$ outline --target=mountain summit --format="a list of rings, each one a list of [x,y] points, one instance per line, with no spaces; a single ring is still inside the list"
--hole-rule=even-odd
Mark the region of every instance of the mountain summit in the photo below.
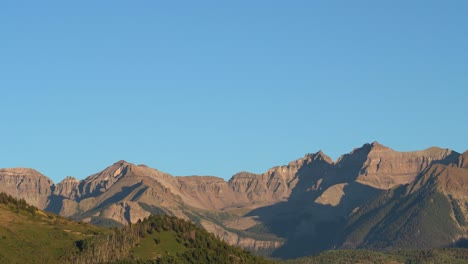
[[[228,181],[213,176],[192,176],[178,177],[141,165],[137,165],[121,160],[99,172],[81,180],[69,177],[57,184],[35,170],[19,168],[13,169],[0,169],[0,191],[24,199],[37,207],[75,219],[102,225],[123,225],[136,222],[152,214],[167,214],[193,221],[228,242],[255,251],[268,252],[277,257],[298,257],[331,248],[396,248],[412,245],[419,248],[446,245],[467,236],[468,194],[468,152],[461,154],[451,150],[433,147],[421,151],[399,152],[374,141],[357,148],[334,161],[321,151],[307,155],[282,166],[277,166],[259,174],[244,172],[237,173]],[[421,233],[416,236],[406,236],[415,230]]]

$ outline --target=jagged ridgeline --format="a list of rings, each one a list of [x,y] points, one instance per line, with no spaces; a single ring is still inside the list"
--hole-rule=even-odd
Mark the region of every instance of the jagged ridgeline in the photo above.
[[[231,245],[238,246],[256,254],[282,259],[299,258],[332,249],[353,249],[386,250],[442,248],[465,245],[468,235],[468,152],[461,153],[448,149],[433,147],[420,151],[400,152],[374,142],[355,149],[334,161],[320,151],[310,154],[281,166],[276,166],[260,174],[241,172],[236,174],[228,181],[214,176],[175,176],[144,165],[137,165],[121,160],[82,180],[69,177],[56,184],[50,179],[34,169],[20,168],[10,168],[0,169],[0,191],[19,198],[40,209],[79,221],[102,226],[127,226],[152,215],[167,214],[191,221]]]
[[[44,212],[28,204],[23,199],[19,200],[0,192],[0,263],[166,263],[269,263],[269,261],[252,255],[244,250],[229,245],[221,241],[211,234],[191,223],[175,217],[167,216],[150,216],[144,220],[121,229],[117,228],[103,228],[80,222],[75,222],[53,214]]]

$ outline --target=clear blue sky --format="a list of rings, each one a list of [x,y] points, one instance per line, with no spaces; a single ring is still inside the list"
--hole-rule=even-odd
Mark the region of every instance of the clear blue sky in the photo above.
[[[468,147],[468,1],[229,1],[27,1],[13,0],[0,2],[0,167],[33,167],[57,182],[69,174],[81,179],[121,159],[144,164],[175,175],[216,175],[227,179],[240,170],[262,172],[275,165],[280,165],[321,149],[334,159],[367,142],[378,141],[397,150],[419,150],[435,145],[464,152]]]

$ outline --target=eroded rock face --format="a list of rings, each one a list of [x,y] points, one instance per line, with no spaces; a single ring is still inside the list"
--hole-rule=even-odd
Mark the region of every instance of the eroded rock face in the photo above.
[[[4,192],[10,195],[24,200],[30,204],[42,209],[46,208],[48,197],[51,195],[53,182],[48,178],[37,171],[32,169],[22,168],[13,168],[9,169],[0,169],[0,192]]]
[[[386,190],[400,184],[407,184],[413,181],[417,175],[434,163],[448,164],[457,163],[459,154],[448,149],[432,148],[423,151],[407,152],[397,152],[376,142],[355,149],[350,153],[342,156],[335,162],[321,152],[311,154],[290,163],[286,166],[275,167],[262,174],[255,174],[244,172],[235,175],[228,181],[231,188],[241,195],[246,195],[250,202],[262,206],[292,199],[304,199],[305,195],[321,204],[330,204],[335,206],[344,194],[343,192],[337,192],[337,186],[354,182],[377,189]]]
[[[59,196],[65,197],[69,199],[76,199],[81,196],[79,188],[79,185],[80,181],[70,176],[68,176],[61,182],[56,185],[53,194]]]
[[[374,142],[363,146],[341,157],[335,162],[321,152],[307,155],[284,166],[274,167],[262,174],[255,174],[244,172],[235,175],[227,182],[217,177],[175,177],[143,165],[138,166],[124,161],[118,161],[101,172],[94,174],[81,181],[68,177],[54,187],[52,203],[57,201],[61,203],[55,211],[70,215],[89,210],[110,199],[114,202],[120,202],[129,199],[162,206],[175,207],[182,204],[201,209],[216,210],[238,207],[254,208],[294,199],[304,199],[305,195],[321,204],[337,205],[343,195],[336,195],[336,186],[355,182],[378,189],[389,189],[396,185],[409,183],[422,171],[433,163],[456,164],[461,167],[467,166],[466,154],[462,155],[447,149],[431,148],[423,151],[409,152],[398,152]],[[4,183],[2,187],[5,191],[17,197],[24,198],[29,202],[43,208],[47,207],[47,199],[51,192],[52,181],[35,171],[24,169],[7,169],[2,171]],[[137,197],[124,196],[125,191],[137,184],[143,184]],[[112,187],[121,181],[117,188]],[[128,185],[123,186],[122,182]]]
[[[178,177],[179,185],[179,191],[183,193],[182,198],[185,203],[191,206],[211,210],[217,210],[228,207],[232,207],[244,204],[248,202],[245,197],[233,191],[229,186],[227,182],[220,178],[207,176],[191,176],[187,177]]]
[[[435,148],[435,147],[421,151],[409,152],[398,152],[383,146],[375,142],[370,146],[370,150],[357,178],[357,182],[380,189],[389,189],[397,185],[403,184],[407,184],[413,181],[417,175],[434,163],[449,164],[457,161],[459,154],[448,149]]]
[[[88,177],[82,181],[77,192],[80,197],[78,198],[84,197],[97,196],[105,192],[111,188],[113,184],[120,180],[124,175],[131,176],[136,166],[125,161],[122,160],[115,163],[101,172],[95,174]]]
[[[356,248],[365,247],[388,250],[402,248],[413,249],[447,247],[460,239],[468,236],[468,226],[467,222],[468,216],[468,170],[453,165],[453,163],[446,165],[437,163],[430,166],[418,175],[412,183],[396,187],[382,193],[378,198],[370,202],[358,212],[355,216],[351,217],[342,247],[347,248]]]
[[[65,216],[91,221],[99,219],[110,219],[123,224],[133,223],[151,214],[168,213],[186,219],[199,218],[202,225],[231,244],[253,249],[279,248],[284,243],[280,240],[261,240],[238,234],[245,234],[234,230],[249,232],[267,226],[269,230],[278,230],[279,237],[288,234],[304,235],[311,230],[320,230],[320,224],[345,218],[378,194],[399,184],[411,183],[423,172],[435,164],[445,164],[453,167],[468,168],[468,151],[461,155],[448,149],[432,148],[423,151],[407,152],[398,152],[374,142],[355,149],[334,162],[320,151],[316,153],[307,155],[284,166],[274,167],[261,174],[242,172],[235,175],[227,182],[220,178],[208,176],[175,177],[171,175],[143,165],[136,165],[123,161],[118,161],[100,172],[79,181],[69,176],[55,186],[50,179],[31,169],[0,169],[0,190],[16,197],[23,198],[30,203]],[[463,187],[467,184],[464,180],[452,181],[447,173],[445,190],[464,207],[467,200]],[[310,221],[298,219],[305,215],[313,215]],[[290,226],[290,221],[296,221],[294,226]],[[462,207],[464,213],[468,208]]]
[[[464,152],[461,156],[460,154],[458,165],[458,167],[463,168],[467,168],[468,170],[468,151]]]
[[[308,188],[307,183],[297,187],[297,184],[306,177],[314,179],[314,175],[321,177],[327,174],[327,170],[331,164],[331,159],[321,152],[313,154],[310,154],[300,159],[294,161],[285,166],[274,167],[262,174],[254,174],[246,172],[242,172],[235,175],[229,180],[230,187],[236,192],[242,195],[246,195],[249,201],[258,205],[266,205],[281,201],[285,201],[291,196],[292,192],[296,187],[304,189]]]
[[[132,202],[122,202],[111,205],[99,213],[99,216],[106,219],[111,219],[117,222],[125,224],[128,223],[135,223],[139,220],[141,220],[149,216],[151,214],[142,208],[138,203]]]
[[[336,206],[340,204],[341,200],[345,194],[344,189],[348,184],[346,183],[342,183],[340,184],[336,184],[330,187],[324,192],[322,193],[320,197],[315,200],[316,203],[324,205]]]
[[[202,220],[201,225],[209,232],[214,234],[220,238],[224,241],[229,244],[238,246],[242,248],[249,249],[259,250],[264,249],[275,249],[281,247],[283,244],[283,242],[278,240],[259,240],[247,237],[243,237],[233,232],[228,231],[224,228],[210,221]]]

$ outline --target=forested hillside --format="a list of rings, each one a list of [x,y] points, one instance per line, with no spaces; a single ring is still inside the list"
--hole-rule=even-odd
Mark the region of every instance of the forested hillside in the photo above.
[[[365,264],[439,264],[443,263],[450,264],[461,264],[468,263],[468,249],[453,248],[451,249],[414,250],[386,252],[380,252],[365,250],[335,250],[325,251],[317,255],[280,262],[284,264],[334,264],[338,263],[343,264],[352,264],[356,263]]]
[[[156,263],[269,263],[269,261],[251,254],[241,249],[229,245],[194,224],[178,218],[169,216],[151,216],[144,220],[121,229],[117,228],[109,229],[95,226],[81,222],[75,222],[59,216],[39,210],[35,207],[27,204],[23,199],[19,200],[0,192],[0,263]]]

